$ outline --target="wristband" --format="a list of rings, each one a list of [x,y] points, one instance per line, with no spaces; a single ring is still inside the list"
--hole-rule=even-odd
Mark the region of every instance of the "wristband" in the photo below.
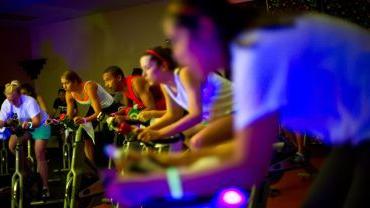
[[[32,122],[28,122],[29,126],[28,129],[31,129],[33,127]]]
[[[166,169],[167,182],[169,187],[170,193],[172,198],[177,199],[179,199],[183,197],[183,192],[181,180],[178,170],[174,167],[170,167]]]
[[[84,124],[87,123],[87,119],[85,118],[83,118]]]

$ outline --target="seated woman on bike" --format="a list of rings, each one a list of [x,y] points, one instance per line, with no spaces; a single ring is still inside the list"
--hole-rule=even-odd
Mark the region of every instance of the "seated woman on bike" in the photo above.
[[[96,121],[98,116],[101,112],[108,114],[112,113],[117,111],[118,105],[114,101],[113,97],[109,93],[104,90],[104,88],[97,83],[93,81],[89,81],[83,82],[79,75],[73,71],[65,71],[61,77],[61,82],[63,87],[66,91],[67,115],[69,118],[73,118],[75,124],[84,124],[88,122],[94,122],[93,126],[97,125]],[[91,106],[85,117],[78,116],[74,115],[74,101],[82,105],[86,105]],[[85,153],[87,157],[90,161],[94,161],[93,156],[93,152],[94,152],[92,140],[87,139],[85,142]]]
[[[217,144],[231,137],[232,90],[231,82],[215,73],[205,74],[201,76],[194,76],[187,67],[178,67],[172,57],[172,51],[168,48],[157,47],[147,50],[140,60],[140,64],[144,71],[144,77],[150,82],[154,84],[161,84],[165,97],[167,109],[165,115],[158,119],[149,127],[145,129],[139,134],[138,139],[145,141],[154,140],[170,136],[188,130],[185,134],[191,136],[190,145],[190,149],[198,149],[202,147]],[[184,110],[188,112],[184,115]]]
[[[44,124],[49,116],[40,108],[37,102],[34,98],[27,95],[22,95],[20,91],[20,83],[15,80],[10,83],[6,84],[4,94],[6,95],[6,99],[3,103],[1,107],[0,116],[0,127],[4,127],[6,121],[11,118],[15,116],[22,124],[22,129],[34,129],[30,133],[32,137],[35,141],[35,152],[37,163],[37,169],[40,174],[43,184],[42,197],[49,197],[48,180],[48,169],[47,162],[45,156],[47,142],[50,137],[50,126]],[[17,137],[11,137],[9,141],[9,149],[14,153],[15,148],[17,141]],[[30,134],[26,134],[23,136],[27,139],[29,139]]]
[[[202,196],[215,193],[227,187],[237,187],[248,189],[265,179],[272,155],[272,145],[278,135],[279,123],[291,130],[310,133],[323,139],[327,144],[336,146],[322,167],[311,192],[303,207],[370,207],[368,186],[370,178],[370,98],[370,60],[369,56],[370,42],[369,31],[342,20],[318,14],[303,14],[293,17],[266,17],[261,19],[257,11],[244,11],[241,15],[249,15],[246,19],[238,17],[238,10],[226,0],[173,0],[168,7],[168,16],[165,23],[165,31],[173,46],[177,60],[193,69],[194,74],[203,74],[230,65],[233,76],[236,113],[234,123],[235,143],[224,147],[223,151],[215,148],[202,156],[219,158],[220,164],[194,171],[182,167],[179,174],[174,174],[183,188],[182,192],[184,196]],[[108,180],[107,195],[126,204],[138,204],[147,199],[169,195],[169,175],[175,172],[170,168],[169,174],[161,173],[119,177]],[[221,152],[226,156],[222,161]]]

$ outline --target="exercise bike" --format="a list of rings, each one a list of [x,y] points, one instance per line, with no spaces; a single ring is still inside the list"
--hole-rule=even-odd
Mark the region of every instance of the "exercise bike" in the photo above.
[[[23,144],[22,137],[28,132],[33,130],[31,129],[23,129],[15,113],[12,118],[7,120],[5,124],[6,129],[7,127],[11,132],[17,136],[17,141],[15,149],[15,171],[12,177],[11,196],[11,208],[18,208],[27,207],[30,205],[31,199],[39,195],[40,191],[42,187],[42,183],[41,178],[37,172],[36,174],[36,169],[34,160],[31,154],[31,142],[32,141],[28,140],[28,153],[27,157],[24,156],[23,149]],[[26,169],[25,164],[27,167]]]
[[[137,135],[133,131],[132,125],[135,128],[141,128],[149,126],[150,121],[142,121],[138,120],[138,116],[140,112],[138,108],[134,106],[133,108],[125,108],[125,112],[126,118],[124,121],[119,122],[113,117],[107,118],[107,123],[110,130],[115,132],[115,138],[118,135],[123,135],[124,137],[122,148],[127,151],[132,150],[141,152],[145,153],[150,151],[159,153],[168,152],[175,152],[181,150],[183,146],[182,144],[185,138],[183,134],[178,134],[165,138],[160,139],[153,141],[145,142],[137,140]]]
[[[268,184],[262,182],[259,186],[255,186],[248,190],[238,187],[225,187],[214,194],[197,196],[198,195],[184,195],[182,192],[180,177],[169,174],[167,169],[168,182],[170,187],[170,196],[166,196],[154,198],[151,198],[141,201],[138,206],[133,206],[133,208],[145,207],[150,208],[158,207],[165,208],[196,208],[203,207],[222,208],[226,207],[239,208],[245,207],[254,208],[262,208],[266,207],[267,197],[264,191]],[[163,171],[165,167],[153,160],[145,157],[140,160],[125,168],[125,173],[146,174],[155,171]],[[112,157],[118,159],[125,155],[124,150],[112,148],[110,152]],[[107,181],[109,183],[110,174],[116,175],[111,171],[107,171],[105,175],[108,175]]]
[[[11,133],[9,129],[7,128],[3,128],[1,129],[0,130],[0,138],[2,145],[0,152],[0,177],[11,175],[9,174],[8,157],[8,151],[6,141],[11,135]]]
[[[11,175],[9,171],[8,160],[8,153],[7,144],[6,140],[10,138],[11,134],[10,130],[9,129],[4,127],[0,129],[0,140],[2,144],[2,146],[0,150],[0,182],[1,180],[0,189],[0,198],[2,202],[6,202],[2,204],[5,206],[10,207],[10,203],[9,198],[11,191]]]
[[[59,119],[49,119],[47,120],[47,124],[55,126],[58,130],[61,135],[63,141],[62,150],[62,169],[58,170],[53,171],[55,172],[65,172],[69,171],[71,166],[72,150],[72,145],[74,138],[75,137],[73,128],[75,128],[73,121],[70,120],[65,118],[65,114],[60,114]]]
[[[138,152],[144,154],[149,152],[153,152],[160,153],[169,151],[171,143],[176,143],[183,140],[183,135],[178,133],[178,135],[153,142],[144,142],[137,140],[137,135],[133,131],[134,128],[140,128],[144,126],[148,126],[150,122],[143,122],[138,120],[138,115],[139,111],[135,108],[133,108],[126,112],[126,120],[122,122],[118,122],[114,117],[110,117],[106,119],[108,126],[109,130],[114,131],[114,141],[112,146],[106,147],[105,151],[109,158],[109,162],[108,169],[113,169],[113,155],[111,154],[117,146],[121,146],[118,143],[118,138],[123,136],[123,141],[121,149],[121,153],[126,154],[132,151]],[[114,206],[112,207],[118,208],[120,204],[113,202],[112,198],[106,201],[110,203]]]
[[[86,158],[84,152],[84,148],[82,136],[84,131],[82,125],[73,125],[69,127],[75,132],[75,139],[73,143],[72,155],[71,166],[66,178],[65,190],[64,199],[64,208],[84,208],[91,207],[102,198],[104,191],[102,184],[99,180],[98,174],[96,169],[94,165]],[[70,120],[71,125],[73,121]]]

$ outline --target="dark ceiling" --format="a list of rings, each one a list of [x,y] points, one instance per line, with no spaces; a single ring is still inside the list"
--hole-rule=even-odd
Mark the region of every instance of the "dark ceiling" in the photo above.
[[[0,0],[0,26],[25,27],[66,20],[99,12],[120,9],[131,6],[150,2],[159,1],[157,0]]]

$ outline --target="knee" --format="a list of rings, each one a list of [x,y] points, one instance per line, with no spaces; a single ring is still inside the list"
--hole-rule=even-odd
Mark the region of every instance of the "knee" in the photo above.
[[[189,148],[192,150],[198,150],[202,148],[203,146],[202,138],[198,136],[194,136],[190,139],[189,144]]]
[[[15,145],[14,145],[9,142],[8,146],[11,153],[14,154],[15,152]]]
[[[14,154],[15,153],[15,149],[16,143],[15,139],[10,138],[8,145],[10,152]]]

